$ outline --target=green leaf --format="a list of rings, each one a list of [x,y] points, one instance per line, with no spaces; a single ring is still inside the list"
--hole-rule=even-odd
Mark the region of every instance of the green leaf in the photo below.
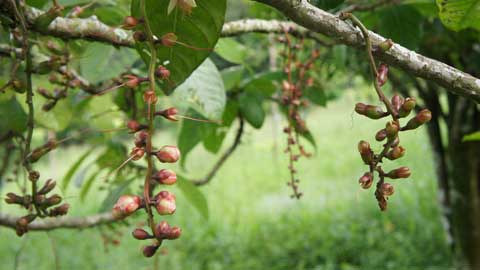
[[[439,9],[439,15],[444,25],[453,30],[456,31],[470,27],[475,29],[480,30],[480,0],[436,0],[437,5]]]
[[[94,172],[84,183],[81,191],[79,197],[80,195],[80,200],[83,202],[91,187],[93,183],[97,178],[98,175],[100,174],[101,170],[97,170],[99,171]]]
[[[197,209],[201,216],[208,220],[209,216],[209,212],[207,200],[201,191],[192,182],[188,180],[184,177],[180,175],[177,175],[177,185],[184,195],[189,202]]]
[[[244,67],[239,65],[240,66],[233,66],[222,70],[221,73],[225,88],[228,91],[233,89],[237,87],[240,83],[241,82],[244,71]]]
[[[107,145],[107,149],[96,159],[96,162],[99,168],[103,169],[104,168],[114,169],[116,168],[126,160],[127,156],[127,151],[126,147],[122,144],[117,142],[113,142],[109,141]]]
[[[215,52],[223,58],[231,63],[240,64],[244,62],[247,55],[247,48],[242,44],[236,41],[235,39],[231,38],[221,38],[218,42],[215,49]]]
[[[92,150],[93,149],[88,149],[84,154],[80,156],[80,157],[69,169],[64,177],[62,184],[62,190],[65,191],[68,187],[68,186],[72,179],[75,173],[81,165],[84,160],[91,154]]]
[[[208,135],[204,137],[203,142],[203,144],[206,150],[212,153],[217,153],[220,149],[224,139],[226,136],[228,129],[229,128],[225,128],[221,127],[222,128],[212,128],[208,134]]]
[[[181,167],[185,166],[186,159],[189,152],[209,134],[209,130],[212,126],[217,124],[206,123],[188,120],[184,120],[178,137],[178,145],[179,149],[182,154],[182,158],[180,160]],[[202,117],[195,111],[191,109],[186,113],[195,118]]]
[[[15,97],[16,96],[12,96],[8,99],[0,101],[0,134],[7,131],[14,131],[20,133],[26,130],[27,115]]]
[[[475,141],[480,141],[480,131],[476,131],[478,132],[473,132],[475,133],[468,134],[463,137],[462,142]]]
[[[228,99],[227,102],[222,119],[222,122],[223,126],[230,126],[232,123],[236,118],[238,116],[239,106],[238,102],[236,100]]]
[[[114,48],[116,47],[96,42],[98,43],[89,43],[87,48],[79,62],[81,73],[87,80],[93,83],[96,83],[116,77],[130,67],[136,59],[136,55],[133,49],[125,48]]]
[[[378,23],[379,33],[388,38],[390,38],[394,41],[410,49],[416,49],[421,40],[422,30],[422,16],[414,7],[405,5],[399,6],[391,6],[383,9],[374,16],[379,16],[380,21]]]
[[[272,72],[268,71],[268,72],[259,73],[254,76],[249,78],[242,82],[241,88],[245,89],[245,91],[251,92],[255,92],[255,93],[263,96],[264,97],[269,97],[273,95],[276,91],[277,87],[275,83],[277,81],[281,81],[285,76],[283,72],[277,71]]]
[[[193,8],[191,14],[184,14],[176,7],[169,15],[167,11],[170,1],[146,0],[146,7],[147,19],[150,23],[153,34],[159,38],[168,33],[173,33],[177,36],[178,41],[197,48],[202,48],[201,50],[189,48],[176,43],[173,47],[157,46],[157,58],[160,63],[168,62],[168,68],[171,72],[170,81],[163,85],[162,89],[166,94],[170,94],[176,86],[180,85],[208,56],[215,45],[218,39],[223,25],[226,8],[226,0],[196,0],[197,7]],[[146,63],[150,63],[147,44],[144,42],[136,44],[136,48]],[[139,17],[144,17],[140,9],[140,0],[134,0],[132,3],[132,16]]]
[[[226,102],[226,96],[225,89],[222,78],[214,63],[207,58],[198,69],[182,84],[177,88],[173,97],[187,104],[208,119],[220,119],[222,115]]]
[[[262,102],[263,100],[261,96],[252,92],[243,92],[239,97],[239,104],[240,110],[243,116],[247,122],[255,128],[260,128],[263,124],[265,117],[265,113]]]
[[[41,9],[49,0],[26,0],[27,5],[30,6]]]
[[[305,97],[307,98],[314,103],[323,107],[325,107],[327,103],[327,97],[323,88],[320,84],[316,83],[311,87],[307,88],[305,92]]]
[[[311,133],[310,131],[306,131],[308,132],[299,133],[301,137],[305,138],[314,148],[316,152],[317,148],[317,147],[315,139]]]

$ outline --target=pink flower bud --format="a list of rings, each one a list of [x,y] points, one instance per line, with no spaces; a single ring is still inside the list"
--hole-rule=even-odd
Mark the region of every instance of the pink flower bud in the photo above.
[[[373,182],[373,177],[372,173],[368,172],[366,172],[361,178],[360,176],[359,183],[363,189],[367,189],[370,188]]]
[[[397,122],[391,121],[389,122],[387,122],[385,130],[386,130],[386,134],[389,139],[394,138],[397,134],[399,130],[399,127]]]
[[[405,153],[405,149],[401,146],[398,146],[394,147],[385,155],[388,159],[393,160],[395,160],[402,157]]]
[[[411,97],[407,98],[406,97],[405,101],[401,107],[399,111],[399,117],[405,117],[409,115],[416,105],[416,101],[415,98],[409,98]]]
[[[157,238],[158,239],[166,239],[169,234],[171,230],[170,226],[169,225],[166,221],[160,221],[162,222],[158,223],[155,229],[155,235]]]
[[[382,183],[380,187],[380,192],[381,192],[383,196],[390,196],[394,194],[394,188],[392,184],[388,183]]]
[[[158,98],[153,90],[149,90],[145,92],[143,96],[144,101],[148,104],[153,104],[157,103],[158,99]]]
[[[159,247],[159,245],[148,245],[143,248],[143,255],[146,257],[151,257],[155,254]]]
[[[139,147],[134,147],[131,152],[130,155],[131,157],[132,155],[132,160],[136,160],[135,161],[140,159],[144,156],[145,152],[145,150],[143,148]]]
[[[49,216],[62,216],[67,214],[70,207],[71,206],[67,203],[65,203],[61,205],[50,210],[49,212]]]
[[[160,162],[165,163],[173,163],[177,162],[180,157],[180,152],[178,148],[174,146],[163,146],[160,150],[155,153],[156,156]]]
[[[388,67],[387,65],[382,63],[379,67],[378,70],[377,81],[380,87],[384,85],[387,81],[388,77]]]
[[[139,22],[138,21],[135,17],[131,16],[126,16],[124,20],[124,23],[123,28],[129,30],[133,29],[134,28],[138,25]]]
[[[404,101],[404,99],[400,96],[396,94],[392,96],[391,102],[394,109],[394,110],[398,112]]]
[[[176,205],[175,202],[176,198],[174,194],[170,192],[166,191],[160,191],[156,196],[156,204],[155,206],[157,210],[160,215],[170,215],[174,213],[176,209]]]
[[[375,138],[378,141],[382,141],[387,137],[387,133],[385,129],[382,129],[380,130],[376,133]]]
[[[141,202],[141,198],[139,196],[129,195],[122,195],[113,207],[112,213],[115,219],[122,219],[134,213],[139,207]]]
[[[138,77],[134,75],[128,74],[129,75],[124,75],[124,77],[126,80],[124,83],[126,87],[133,89],[137,87],[138,87],[141,81]]]
[[[373,152],[370,147],[370,145],[368,142],[361,140],[358,145],[358,150],[360,153],[361,157],[365,164],[370,165],[373,160]]]
[[[431,113],[428,109],[424,109],[418,113],[414,118],[410,119],[408,123],[402,129],[402,131],[415,129],[424,124],[425,123],[430,121],[432,117]]]
[[[143,147],[147,144],[146,143],[148,137],[148,133],[145,131],[140,131],[136,137],[134,142],[135,146],[139,147]]]
[[[167,236],[167,239],[171,240],[176,239],[180,237],[182,232],[181,228],[175,226],[174,228],[173,226]]]
[[[156,69],[155,74],[156,76],[163,80],[168,79],[170,76],[170,71],[164,66],[161,65]]]
[[[370,105],[366,105],[362,103],[357,103],[355,107],[355,110],[358,114],[363,115],[371,119],[379,119],[388,116],[388,112],[384,112],[381,107],[377,106]]]
[[[132,236],[136,239],[140,240],[144,240],[152,238],[150,234],[146,231],[140,228],[136,228],[132,233]]]
[[[158,183],[168,185],[172,185],[176,183],[177,177],[175,172],[171,170],[167,169],[162,169],[154,174],[153,177],[154,180],[158,181]]]
[[[407,167],[401,167],[396,169],[395,169],[389,172],[386,176],[393,179],[404,178],[408,178],[411,174],[411,172],[409,168]]]
[[[174,46],[177,41],[178,38],[177,37],[174,33],[170,32],[165,34],[161,37],[161,44],[166,47],[170,47]]]
[[[175,117],[178,113],[178,110],[174,107],[172,107],[161,111],[155,112],[155,115],[158,115],[163,117],[171,121],[177,121],[179,120]]]
[[[127,128],[133,133],[135,133],[141,130],[148,128],[148,126],[140,123],[134,120],[129,120],[127,123]]]

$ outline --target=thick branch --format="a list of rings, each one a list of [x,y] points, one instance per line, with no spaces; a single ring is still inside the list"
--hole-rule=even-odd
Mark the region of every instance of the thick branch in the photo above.
[[[80,229],[92,227],[104,224],[111,223],[116,221],[110,212],[99,214],[89,216],[81,217],[68,217],[52,218],[37,220],[28,225],[28,230],[41,231],[50,230],[62,228],[73,229]],[[17,217],[2,213],[0,213],[0,226],[4,226],[15,229],[16,225]]]
[[[244,129],[244,119],[240,115],[239,120],[239,126],[233,143],[225,152],[215,164],[207,175],[202,179],[196,180],[197,181],[192,181],[195,185],[199,186],[207,184],[213,178],[224,163],[230,156],[235,150],[239,144],[240,144]]]
[[[474,100],[480,103],[480,80],[470,75],[436,60],[425,57],[398,44],[394,44],[392,48],[386,52],[380,52],[377,57],[389,64],[400,68],[413,75],[436,82],[440,85],[445,87],[454,93]],[[363,47],[364,43],[360,31],[337,17],[310,4],[305,0],[254,0],[269,5],[281,11],[288,17],[300,25],[316,32],[321,33],[338,40],[341,43],[354,47]],[[369,35],[374,47],[387,39],[373,32],[369,31]]]

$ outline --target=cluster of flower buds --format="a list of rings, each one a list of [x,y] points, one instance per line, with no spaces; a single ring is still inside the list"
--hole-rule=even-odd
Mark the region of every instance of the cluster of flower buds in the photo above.
[[[400,145],[399,133],[403,131],[412,130],[417,128],[431,120],[432,114],[427,108],[420,111],[403,126],[401,126],[400,120],[408,116],[413,112],[416,105],[416,100],[411,97],[404,98],[396,94],[394,94],[390,101],[386,101],[387,112],[379,106],[369,105],[358,102],[355,106],[355,112],[359,114],[375,120],[391,116],[391,121],[386,122],[385,127],[376,132],[375,136],[375,140],[379,142],[383,142],[383,149],[378,153],[374,153],[368,142],[363,140],[358,143],[358,148],[362,161],[369,166],[369,171],[364,173],[358,180],[360,185],[363,189],[369,189],[372,185],[374,181],[374,172],[378,173],[379,179],[376,186],[375,196],[382,211],[386,210],[388,197],[394,194],[394,186],[390,183],[385,182],[385,178],[395,179],[408,178],[411,174],[410,168],[404,167],[400,167],[389,172],[384,172],[381,166],[384,157],[390,160],[396,160],[404,156],[406,149]],[[385,64],[381,64],[376,79],[376,84],[380,87],[385,84],[387,80],[388,68]]]
[[[304,42],[301,38],[298,43],[294,44],[286,29],[284,36],[278,38],[278,41],[285,44],[285,51],[281,54],[285,61],[284,72],[288,80],[283,80],[282,85],[281,104],[286,107],[288,126],[284,128],[284,132],[287,136],[287,147],[285,151],[289,156],[289,164],[288,168],[290,172],[290,180],[287,184],[291,187],[293,191],[292,198],[299,199],[302,195],[298,187],[299,180],[296,175],[296,171],[293,164],[301,157],[308,157],[312,155],[306,152],[303,146],[298,139],[300,135],[305,134],[309,132],[305,120],[301,118],[300,110],[308,105],[307,101],[303,98],[304,91],[314,84],[313,78],[307,76],[314,66],[314,62],[320,55],[319,51],[314,49],[307,59],[299,59],[297,52],[304,48]]]
[[[18,219],[16,223],[16,231],[18,236],[21,236],[28,231],[28,225],[38,217],[50,217],[61,216],[67,214],[69,207],[68,203],[61,204],[62,198],[57,194],[49,196],[47,195],[56,187],[56,182],[51,179],[48,179],[41,188],[32,195],[28,195],[20,196],[14,193],[6,193],[5,203],[9,204],[17,204],[29,210],[34,208],[38,210],[37,213],[24,216]],[[36,183],[40,177],[39,173],[35,171],[31,171],[29,174],[29,180]]]

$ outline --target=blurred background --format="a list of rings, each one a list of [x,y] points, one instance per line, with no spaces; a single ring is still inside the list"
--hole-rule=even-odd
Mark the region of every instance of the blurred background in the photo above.
[[[357,144],[361,139],[373,142],[376,131],[384,127],[384,121],[373,121],[354,113],[354,106],[358,102],[380,105],[370,81],[369,68],[363,52],[335,44],[334,40],[319,35],[320,43],[305,41],[303,56],[318,48],[321,57],[311,75],[315,82],[312,88],[316,94],[307,98],[312,104],[302,113],[313,139],[304,140],[305,147],[314,155],[296,164],[303,197],[299,200],[290,198],[288,157],[284,152],[287,140],[283,131],[286,120],[279,106],[267,97],[261,97],[255,108],[239,108],[243,112],[252,109],[240,145],[208,184],[198,187],[191,185],[170,188],[177,195],[177,212],[166,218],[170,224],[181,227],[183,231],[180,240],[165,242],[152,260],[141,256],[142,243],[132,238],[131,231],[145,222],[143,213],[138,213],[126,221],[83,230],[61,229],[44,232],[31,232],[19,238],[12,229],[0,227],[0,269],[327,269],[429,269],[434,270],[461,269],[467,265],[459,259],[460,249],[472,260],[478,250],[472,235],[478,229],[470,202],[479,198],[469,193],[476,167],[463,167],[478,161],[478,135],[467,144],[464,136],[480,129],[478,105],[453,95],[433,84],[415,79],[399,70],[391,69],[391,81],[384,87],[388,97],[395,93],[416,96],[420,107],[428,107],[433,113],[432,125],[403,133],[401,139],[407,155],[396,163],[386,162],[383,167],[388,170],[407,165],[412,171],[411,178],[394,180],[395,194],[390,197],[388,211],[380,212],[372,189],[362,190],[357,181],[366,169],[358,154]],[[98,129],[119,128],[128,120],[129,111],[119,98],[126,93],[120,91],[95,98],[95,102],[84,102],[76,95],[56,105],[51,115],[41,114],[36,120],[41,128],[34,135],[34,145],[41,145],[50,137],[78,136],[49,154],[34,167],[43,173],[41,179],[54,178],[62,188],[57,190],[71,206],[69,216],[84,216],[108,211],[121,194],[141,192],[143,175],[128,167],[107,180],[104,176],[123,162],[133,137],[124,131],[78,135],[79,130],[88,126]],[[395,1],[357,14],[367,27],[411,49],[449,64],[478,77],[480,70],[480,32],[470,28],[454,33],[441,23],[435,1]],[[221,40],[210,58],[219,71],[227,101],[237,94],[249,93],[248,87],[270,92],[280,89],[278,73],[282,69],[281,46],[274,35],[249,34]],[[201,179],[234,140],[239,119],[234,119],[232,124],[214,129],[222,139],[212,146],[208,129],[212,125],[196,122],[168,123],[160,121],[154,142],[163,145],[179,145],[184,159],[183,164],[167,165],[188,180]],[[133,49],[115,48],[99,43],[78,41],[68,44],[75,55],[72,65],[89,81],[100,84],[126,70],[142,74],[146,70]],[[251,1],[228,0],[226,21],[248,18],[285,19],[281,14],[270,8]],[[207,117],[218,112],[215,102],[204,104],[179,92],[172,96],[160,98],[160,107],[175,106],[187,114]],[[99,1],[88,10],[84,16],[96,15],[110,25],[117,26],[129,12],[129,0],[116,1]],[[6,181],[13,176],[25,177],[14,169],[8,169],[0,186],[0,198],[8,192],[21,190],[21,181]],[[318,0],[311,3],[335,13],[356,1]],[[6,204],[1,200],[1,213],[20,215],[24,211]],[[459,249],[452,250],[452,235],[446,224],[455,231]],[[35,78],[35,84],[52,87],[46,78]],[[438,198],[446,194],[455,194],[449,205]],[[72,7],[84,2],[65,0],[60,4]],[[381,143],[371,143],[374,151],[381,150]],[[377,1],[359,1],[361,5]],[[446,207],[451,207],[455,211],[445,212]],[[34,105],[41,108],[41,100]]]

